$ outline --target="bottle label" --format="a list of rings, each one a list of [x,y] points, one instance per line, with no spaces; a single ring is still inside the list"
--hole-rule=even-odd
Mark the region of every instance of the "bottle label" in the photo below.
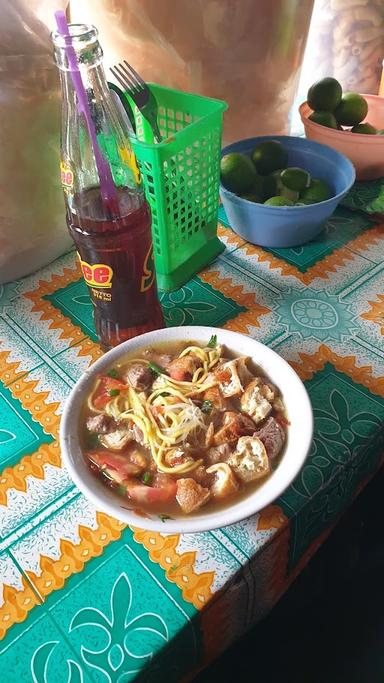
[[[149,249],[146,255],[143,266],[143,275],[141,278],[141,282],[140,291],[145,292],[149,290],[152,286],[154,282],[155,276],[154,264],[153,245],[151,244]]]
[[[133,174],[135,180],[137,184],[141,184],[141,176],[140,171],[138,167],[136,157],[132,150],[128,150],[127,148],[119,148],[120,155],[122,160],[126,163],[131,170]]]
[[[107,289],[112,287],[113,269],[108,265],[99,263],[92,265],[83,260],[79,257],[82,271],[86,284],[93,288]]]
[[[74,176],[73,172],[69,166],[66,162],[62,160],[60,164],[61,178],[61,182],[64,189],[65,190],[73,187],[74,181]]]

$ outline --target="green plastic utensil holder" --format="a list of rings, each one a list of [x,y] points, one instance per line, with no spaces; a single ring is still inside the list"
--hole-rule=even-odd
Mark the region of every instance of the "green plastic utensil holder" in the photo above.
[[[135,114],[137,138],[130,138],[142,177],[146,196],[152,212],[152,233],[158,289],[168,291],[177,289],[217,256],[225,248],[217,236],[222,122],[223,114],[228,105],[222,101],[149,84],[158,104],[158,123],[163,139],[161,143],[154,144],[151,127],[128,97]]]

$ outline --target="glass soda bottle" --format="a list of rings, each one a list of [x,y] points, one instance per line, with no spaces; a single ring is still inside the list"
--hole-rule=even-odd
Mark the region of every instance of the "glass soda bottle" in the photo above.
[[[128,128],[108,86],[102,62],[102,53],[96,28],[90,25],[70,24],[69,29],[91,114],[99,147],[103,155],[109,162],[116,193],[112,207],[103,200],[97,167],[85,116],[79,104],[72,80],[65,48],[65,38],[57,32],[53,33],[55,61],[60,71],[62,94],[61,177],[66,205],[68,228],[78,252],[82,273],[87,284],[93,305],[96,331],[102,346],[107,349],[142,333],[163,327],[163,317],[157,294],[151,235],[151,214],[145,198],[137,165],[128,137]]]

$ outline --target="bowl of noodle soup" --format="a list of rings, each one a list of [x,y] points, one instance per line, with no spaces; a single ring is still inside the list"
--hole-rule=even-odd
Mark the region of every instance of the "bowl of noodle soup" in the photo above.
[[[219,328],[190,326],[164,329],[144,334],[115,347],[92,365],[74,386],[66,402],[60,428],[60,439],[63,461],[74,483],[96,507],[128,524],[151,530],[174,533],[197,532],[226,526],[251,516],[276,499],[289,485],[299,472],[308,454],[312,442],[313,420],[311,404],[305,388],[295,371],[277,353],[248,336]]]

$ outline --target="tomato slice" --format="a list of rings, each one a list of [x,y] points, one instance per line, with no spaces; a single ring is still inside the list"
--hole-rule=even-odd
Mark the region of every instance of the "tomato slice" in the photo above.
[[[140,468],[129,460],[127,456],[115,452],[104,450],[96,450],[94,451],[90,451],[85,454],[87,458],[101,468],[107,468],[116,471],[119,475],[119,479],[128,477],[140,473]]]
[[[125,390],[129,387],[119,380],[113,378],[108,376],[102,376],[98,379],[100,380],[96,390],[95,394],[92,399],[93,405],[98,409],[102,409],[108,402],[111,398],[110,391],[120,391]]]
[[[151,486],[143,485],[133,480],[131,480],[124,482],[126,486],[129,498],[138,503],[150,504],[165,503],[170,501],[175,498],[177,489],[176,481],[164,474],[158,474],[154,476]]]

